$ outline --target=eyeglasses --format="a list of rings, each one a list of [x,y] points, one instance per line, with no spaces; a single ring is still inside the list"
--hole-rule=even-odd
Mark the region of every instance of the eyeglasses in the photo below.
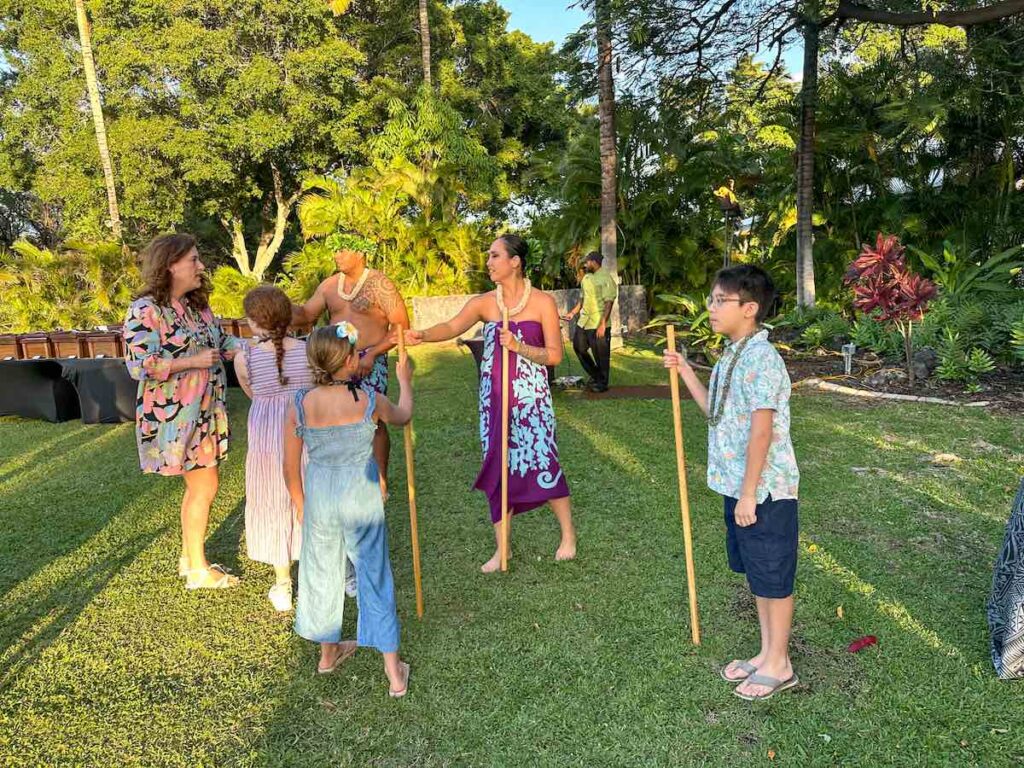
[[[737,297],[725,297],[719,296],[715,297],[709,296],[706,300],[706,306],[708,309],[717,308],[721,308],[726,302],[737,302],[741,304],[746,303],[745,301]]]

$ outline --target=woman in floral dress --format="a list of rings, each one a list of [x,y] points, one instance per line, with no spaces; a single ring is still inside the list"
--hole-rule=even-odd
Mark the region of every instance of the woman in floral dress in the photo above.
[[[478,322],[483,322],[485,344],[480,373],[479,414],[483,464],[474,487],[487,494],[496,541],[500,544],[501,500],[501,347],[509,347],[509,508],[512,515],[549,503],[560,525],[561,537],[555,560],[572,560],[576,553],[576,535],[572,520],[568,485],[559,463],[555,432],[555,420],[546,367],[561,362],[563,351],[558,310],[553,297],[532,287],[523,274],[529,250],[525,241],[516,235],[504,235],[491,244],[486,265],[497,290],[472,298],[453,319],[422,331],[406,331],[407,344],[444,341],[461,335]],[[485,573],[495,572],[500,566],[499,547],[481,569]],[[509,331],[501,330],[503,310],[509,311]]]
[[[222,333],[210,309],[203,267],[193,237],[187,234],[158,236],[142,253],[144,289],[129,308],[123,329],[128,373],[139,382],[136,416],[136,433],[142,472],[184,476],[185,491],[181,506],[182,542],[179,575],[186,578],[186,589],[222,589],[236,585],[239,580],[205,558],[205,540],[210,507],[218,488],[218,464],[227,454],[229,432],[226,405],[226,375],[222,361],[233,359],[238,340]]]

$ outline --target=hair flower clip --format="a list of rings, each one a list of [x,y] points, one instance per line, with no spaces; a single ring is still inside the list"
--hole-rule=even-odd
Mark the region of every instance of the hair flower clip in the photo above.
[[[346,321],[342,321],[336,325],[336,336],[340,339],[347,339],[354,348],[357,344],[358,332],[354,325]]]

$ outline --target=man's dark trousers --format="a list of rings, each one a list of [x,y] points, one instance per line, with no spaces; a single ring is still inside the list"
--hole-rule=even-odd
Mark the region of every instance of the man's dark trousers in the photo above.
[[[581,364],[589,378],[593,381],[596,389],[603,390],[607,389],[609,384],[611,333],[607,328],[603,338],[598,338],[596,329],[587,330],[576,326],[573,337],[573,348]]]

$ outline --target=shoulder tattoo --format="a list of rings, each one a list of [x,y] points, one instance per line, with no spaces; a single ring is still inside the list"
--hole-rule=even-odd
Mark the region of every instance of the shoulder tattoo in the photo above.
[[[375,306],[379,308],[385,315],[389,315],[402,300],[397,288],[391,280],[380,272],[375,272],[367,281],[357,297],[353,301],[355,308],[364,312]]]

